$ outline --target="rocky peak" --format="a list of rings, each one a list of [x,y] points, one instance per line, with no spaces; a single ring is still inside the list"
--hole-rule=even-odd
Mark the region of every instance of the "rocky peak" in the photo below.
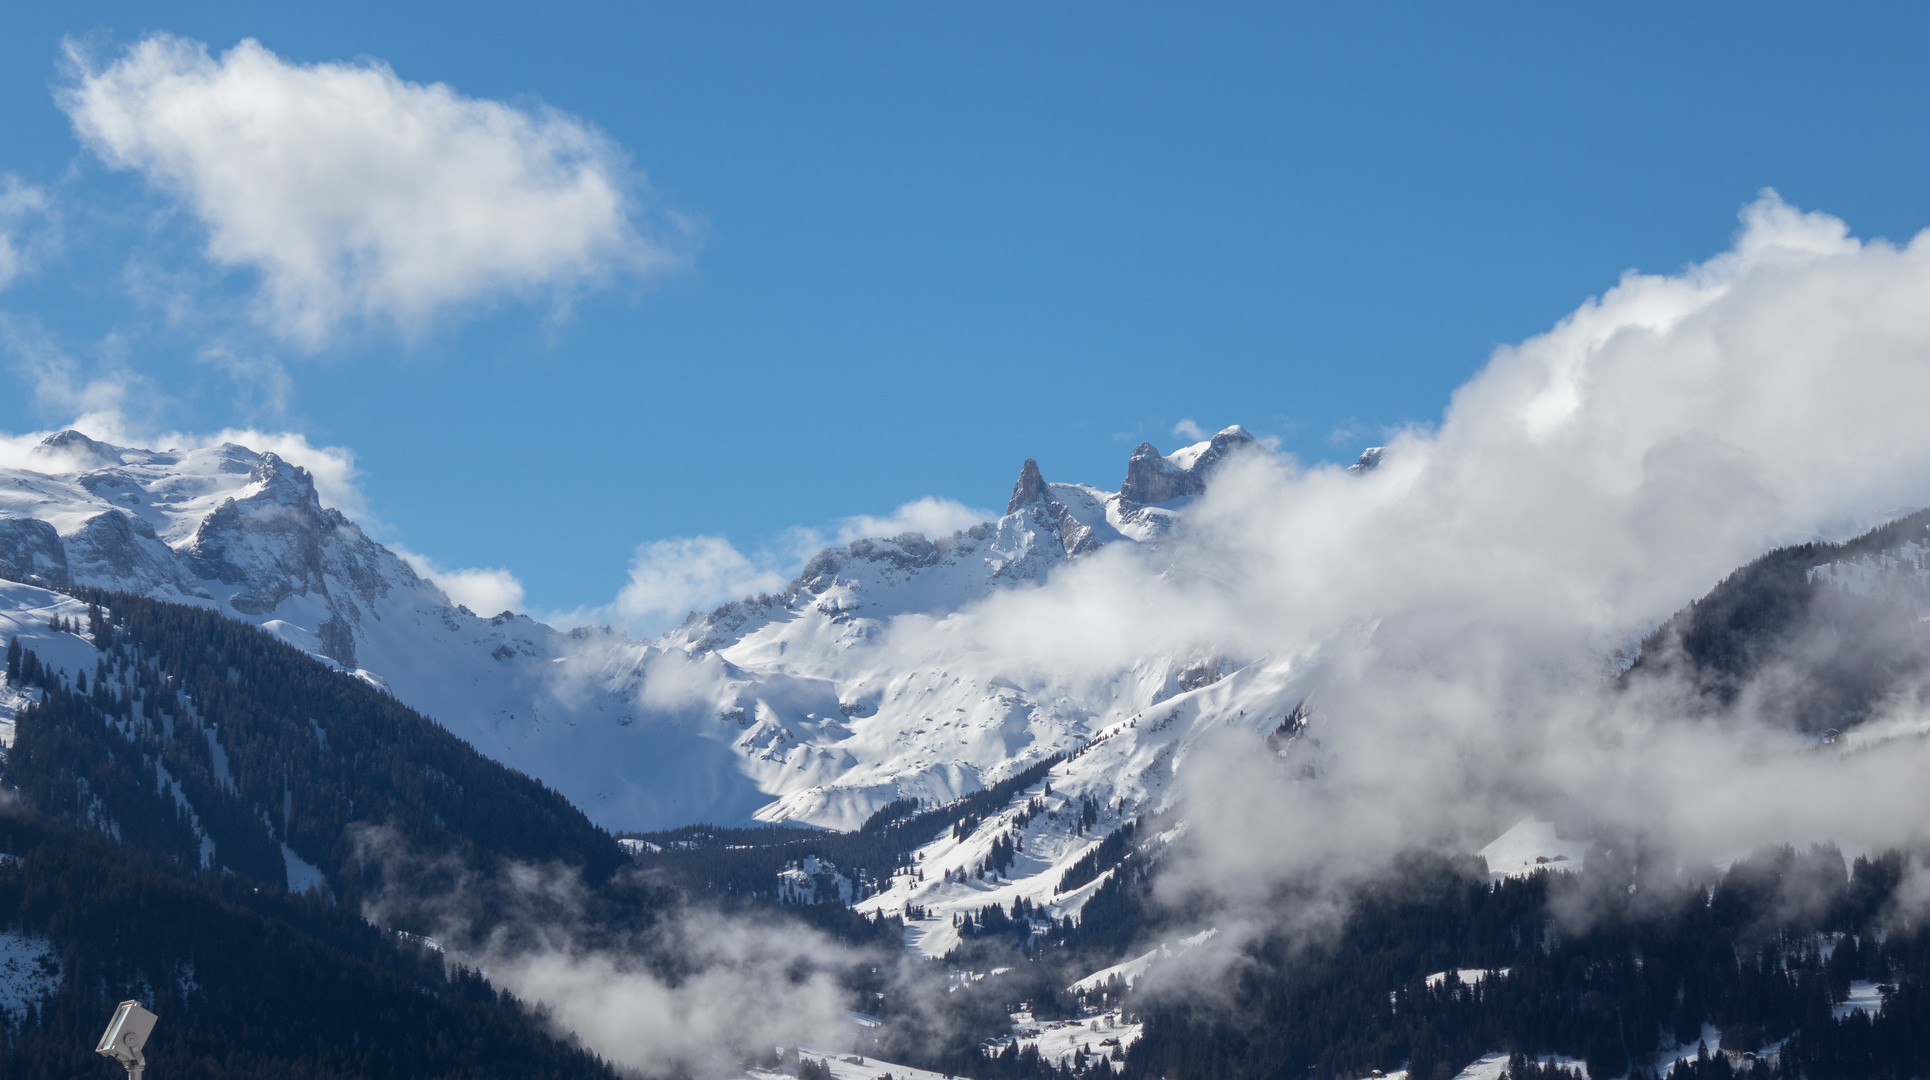
[[[1381,464],[1386,451],[1386,447],[1371,447],[1364,450],[1358,459],[1353,465],[1349,466],[1347,471],[1357,474],[1362,474],[1373,471]]]
[[[1258,440],[1241,425],[1232,425],[1215,434],[1193,460],[1187,470],[1203,483],[1209,473],[1232,452],[1237,449],[1257,444]]]
[[[1019,512],[1024,507],[1039,501],[1045,497],[1045,484],[1035,459],[1027,458],[1024,463],[1006,510],[1007,515]]]
[[[1138,504],[1154,504],[1202,492],[1209,474],[1230,454],[1243,447],[1257,444],[1257,440],[1242,426],[1234,425],[1217,432],[1208,442],[1187,447],[1169,456],[1163,456],[1152,443],[1141,443],[1129,458],[1127,474],[1119,492],[1123,500]]]
[[[1129,458],[1127,474],[1120,488],[1121,499],[1140,504],[1161,503],[1180,496],[1197,493],[1200,488],[1199,480],[1188,471],[1162,455],[1152,443],[1141,443]]]
[[[262,484],[264,491],[250,499],[264,497],[280,505],[296,505],[313,502],[319,510],[319,499],[311,476],[306,469],[289,464],[272,452],[263,452],[250,467],[250,482]]]
[[[310,475],[269,452],[258,455],[249,469],[250,482],[261,484],[261,490],[238,499],[230,497],[200,522],[186,555],[196,577],[244,587],[228,601],[238,612],[253,615],[271,611],[290,595],[326,594],[322,548],[336,521],[321,509]]]

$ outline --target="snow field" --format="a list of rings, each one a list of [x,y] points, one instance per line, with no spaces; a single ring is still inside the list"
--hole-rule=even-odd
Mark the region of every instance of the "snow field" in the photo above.
[[[1530,815],[1476,853],[1486,860],[1491,878],[1495,880],[1526,877],[1541,869],[1581,871],[1588,845],[1582,840],[1564,840],[1557,837],[1555,825]]]

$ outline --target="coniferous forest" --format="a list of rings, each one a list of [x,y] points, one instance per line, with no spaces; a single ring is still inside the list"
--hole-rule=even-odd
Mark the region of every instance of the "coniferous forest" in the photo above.
[[[356,912],[315,895],[291,896],[238,874],[183,877],[177,866],[92,833],[14,812],[0,815],[0,904],[10,936],[48,941],[55,990],[5,1019],[0,1077],[108,1076],[118,1071],[90,1051],[118,1001],[137,996],[163,1016],[145,1052],[172,1077],[497,1077],[594,1078],[614,1075],[602,1061],[549,1032],[541,1018],[470,971],[446,967],[440,953],[368,924]]]
[[[59,676],[42,668],[30,653],[17,659],[25,681],[42,689],[45,699],[23,715],[3,776],[30,804],[50,813],[82,819],[102,814],[137,834],[122,839],[184,864],[220,864],[264,883],[286,886],[285,847],[320,871],[345,903],[379,887],[366,829],[379,826],[404,843],[435,852],[459,846],[473,858],[566,862],[599,881],[627,861],[616,843],[559,794],[483,756],[439,726],[374,687],[332,669],[266,634],[207,610],[122,594],[80,593],[90,604],[89,626],[73,628],[91,639],[102,656],[95,670]]]

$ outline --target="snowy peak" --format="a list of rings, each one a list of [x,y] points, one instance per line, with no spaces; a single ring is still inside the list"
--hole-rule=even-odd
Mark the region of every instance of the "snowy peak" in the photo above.
[[[50,435],[37,446],[39,455],[66,466],[60,471],[76,471],[101,468],[122,463],[120,450],[99,442],[76,430],[69,429]]]
[[[1003,516],[950,534],[861,539],[817,553],[783,591],[728,603],[647,644],[586,630],[563,634],[523,616],[478,619],[319,498],[313,476],[279,456],[232,444],[160,451],[114,447],[73,432],[49,439],[29,469],[0,469],[0,576],[58,587],[91,586],[213,607],[380,685],[486,753],[555,787],[601,824],[614,828],[666,827],[696,821],[796,820],[852,828],[883,803],[910,796],[944,802],[1080,746],[1156,704],[1163,717],[1190,695],[1215,695],[1235,679],[1191,678],[1195,658],[1153,657],[1101,687],[1020,686],[952,633],[894,635],[894,627],[945,624],[996,591],[1039,585],[1063,563],[1112,544],[1158,543],[1223,459],[1255,440],[1238,427],[1168,456],[1135,454],[1135,476],[1183,494],[1152,504],[1089,485],[1048,481],[1036,460],[1024,461]],[[1151,751],[1109,767],[1108,787],[1172,763]]]
[[[56,588],[95,587],[218,607],[352,669],[364,615],[395,588],[415,596],[410,605],[437,610],[449,607],[446,597],[320,499],[312,475],[281,457],[229,443],[186,450],[155,451],[111,446],[74,430],[52,435],[36,448],[33,469],[0,470],[0,576]]]
[[[811,615],[827,617],[839,624],[883,620],[906,614],[944,615],[1009,584],[1042,581],[1056,564],[1116,542],[1154,543],[1182,517],[1186,498],[1204,490],[1210,474],[1230,455],[1258,441],[1237,424],[1207,440],[1162,457],[1151,444],[1143,444],[1132,454],[1123,490],[1113,493],[1089,485],[1047,482],[1035,458],[1024,460],[1003,517],[942,538],[910,533],[890,538],[863,539],[817,553],[781,595],[748,598],[693,617],[662,641],[666,646],[696,653],[724,650],[771,625]],[[857,625],[846,634],[870,632]]]
[[[326,591],[322,567],[322,535],[325,518],[308,475],[270,453],[261,455],[250,469],[248,486],[240,499],[230,496],[202,520],[185,554],[198,578],[242,586],[227,602],[243,614],[256,615],[271,611],[290,596]]]

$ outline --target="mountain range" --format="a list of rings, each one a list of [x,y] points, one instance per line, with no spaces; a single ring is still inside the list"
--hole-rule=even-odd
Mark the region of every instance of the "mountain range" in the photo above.
[[[461,606],[321,498],[305,469],[235,444],[163,452],[107,445],[74,430],[51,435],[37,449],[33,468],[0,470],[0,577],[57,590],[88,587],[207,607],[255,626],[384,690],[496,759],[550,784],[608,829],[652,830],[698,821],[788,821],[851,829],[883,805],[905,797],[944,802],[1084,745],[1147,708],[1217,681],[1222,673],[1212,657],[1154,657],[1097,689],[1020,685],[951,648],[911,657],[884,639],[896,621],[945,619],[995,591],[1035,586],[1060,565],[1116,544],[1158,546],[1227,458],[1256,445],[1242,427],[1163,456],[1149,443],[1133,451],[1118,491],[1045,480],[1036,462],[1025,461],[1003,516],[951,535],[866,538],[816,554],[782,593],[735,600],[644,643],[598,628],[557,629],[513,612],[481,615]]]
[[[1759,853],[1711,879],[1659,880],[1644,859],[1576,826],[1526,818],[1472,857],[1403,864],[1397,882],[1357,900],[1335,939],[1361,959],[1302,965],[1278,936],[1254,938],[1242,955],[1261,961],[1230,993],[1257,1016],[1321,1016],[1331,1033],[1253,1040],[1236,1024],[1131,991],[1216,936],[1195,910],[1152,902],[1152,875],[1189,828],[1176,783],[1206,741],[1232,732],[1289,767],[1318,769],[1320,724],[1307,671],[1282,658],[1152,652],[1095,679],[1019,670],[975,638],[974,611],[1098,559],[1141,558],[1156,570],[1225,462],[1263,450],[1237,426],[1170,454],[1138,446],[1117,490],[1052,481],[1026,460],[1002,516],[952,534],[865,538],[817,553],[782,592],[730,601],[650,641],[465,609],[319,496],[313,476],[276,456],[231,444],[180,451],[123,448],[62,431],[0,482],[0,636],[10,644],[0,704],[6,782],[37,818],[0,826],[0,889],[98,879],[123,847],[145,858],[115,888],[193,881],[209,935],[258,932],[262,921],[220,897],[247,898],[270,924],[309,927],[329,969],[401,972],[427,995],[470,994],[480,1012],[434,1011],[438,1032],[504,1023],[552,1071],[603,1069],[567,1045],[544,1043],[521,1006],[457,975],[445,986],[415,951],[452,890],[481,906],[476,941],[527,922],[529,867],[548,865],[591,891],[595,934],[659,933],[671,886],[691,903],[775,905],[853,942],[949,960],[950,993],[994,977],[993,990],[947,998],[953,1019],[937,1021],[916,981],[881,991],[860,1045],[965,1076],[1042,1076],[1048,1044],[1082,1075],[1185,1073],[1204,1060],[1226,1075],[1355,1075],[1404,1062],[1438,1078],[1475,1059],[1525,1078],[1495,1047],[1524,1043],[1570,1055],[1604,1078],[1647,1059],[1700,1078],[1691,1039],[1755,1048],[1783,1038],[1794,1062],[1858,1053],[1911,1062],[1905,1033],[1925,998],[1877,995],[1881,978],[1915,979],[1920,957],[1892,919],[1910,864],[1896,851],[1847,861],[1834,847]],[[1930,668],[1930,512],[1908,515],[1846,543],[1807,543],[1768,552],[1650,631],[1610,689],[1660,678],[1690,688],[1707,717],[1746,705],[1821,746],[1868,748],[1906,733],[1865,723]],[[58,943],[139,916],[135,901],[102,903],[84,932],[23,898],[0,1014],[57,999],[74,1015],[22,1024],[52,1058],[106,987],[61,976]],[[213,1023],[192,1044],[212,1047],[237,1007],[198,998],[193,956],[163,950],[129,979],[178,979],[167,1000]],[[1023,1017],[1097,1012],[1126,1056],[1092,1057],[1078,1028],[1049,1038]],[[332,1016],[302,1037],[324,1047],[371,1024],[406,1030],[399,1005],[376,1017]],[[1572,934],[1561,913],[1605,888],[1618,906],[1606,930]],[[1734,959],[1773,925],[1789,951],[1735,975]],[[1664,917],[1627,898],[1654,886],[1696,901]],[[407,944],[354,937],[357,904]],[[1826,906],[1790,907],[1789,889],[1814,887]],[[1875,1029],[1845,1010],[1865,998],[1882,1014]],[[544,918],[584,917],[552,895]],[[1376,447],[1348,471],[1371,473],[1384,459]],[[1553,1028],[1537,1001],[1559,1000]]]

